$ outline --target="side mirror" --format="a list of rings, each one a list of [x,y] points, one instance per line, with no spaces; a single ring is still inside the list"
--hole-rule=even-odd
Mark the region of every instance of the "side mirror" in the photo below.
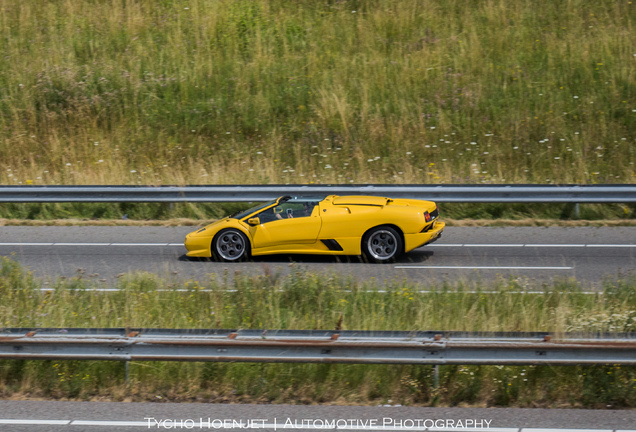
[[[258,217],[254,217],[249,219],[248,220],[248,224],[253,225],[260,225],[260,221]]]

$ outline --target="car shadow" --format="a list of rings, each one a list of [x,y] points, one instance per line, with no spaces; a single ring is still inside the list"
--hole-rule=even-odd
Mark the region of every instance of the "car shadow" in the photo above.
[[[288,254],[278,254],[252,257],[246,262],[262,263],[285,264],[293,263],[320,264],[327,264],[331,263],[338,264],[367,264],[371,263],[364,256],[348,255],[332,255]],[[423,263],[433,256],[434,252],[430,250],[415,250],[401,256],[396,260],[390,262],[390,264],[412,264]],[[187,257],[184,253],[178,259],[179,261],[196,262],[214,262],[215,260],[208,258]]]
[[[210,262],[213,260],[210,258],[190,257],[189,257],[185,254],[183,254],[178,257],[178,261],[187,262]]]

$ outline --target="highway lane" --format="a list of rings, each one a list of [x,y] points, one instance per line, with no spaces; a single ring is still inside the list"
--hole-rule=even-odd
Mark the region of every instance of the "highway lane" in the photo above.
[[[440,241],[407,254],[396,263],[380,265],[367,263],[358,257],[336,257],[285,255],[257,257],[247,263],[219,263],[204,259],[187,259],[182,243],[185,234],[197,228],[189,227],[11,227],[0,227],[0,255],[11,256],[34,271],[34,275],[51,279],[59,276],[72,277],[80,273],[106,287],[112,286],[117,276],[130,271],[146,271],[170,278],[206,280],[230,277],[236,272],[253,275],[272,273],[286,274],[298,267],[314,272],[380,280],[404,278],[428,284],[460,280],[488,280],[500,277],[519,277],[529,281],[548,281],[555,277],[574,277],[597,288],[604,277],[634,272],[636,268],[636,230],[630,227],[580,228],[545,227],[448,227]]]
[[[603,276],[636,271],[636,236],[632,228],[448,228],[441,242],[409,253],[397,263],[388,265],[366,264],[356,257],[270,256],[245,263],[231,264],[184,259],[183,237],[193,227],[0,227],[0,255],[7,255],[30,267],[38,277],[77,276],[79,268],[85,277],[94,279],[105,287],[110,286],[119,274],[129,271],[144,270],[174,278],[219,279],[227,272],[240,271],[245,274],[286,273],[299,266],[315,272],[381,279],[406,278],[426,284],[439,281],[475,278],[491,279],[500,275],[520,275],[531,280],[544,281],[554,277],[575,276],[596,286]],[[363,421],[371,419],[399,421],[425,419],[459,421],[473,420],[480,421],[490,420],[490,430],[498,432],[541,432],[545,430],[585,429],[589,432],[600,430],[636,432],[636,411],[613,411],[470,408],[359,407],[189,404],[0,401],[0,431],[15,432],[119,431],[148,430],[167,430],[152,422],[210,419],[265,420],[266,430],[273,430],[273,424],[284,425],[287,420],[353,419]],[[193,430],[220,430],[200,428],[195,423]],[[418,428],[394,428],[399,431],[414,430]]]
[[[320,426],[339,421],[339,430],[365,430],[422,431],[427,429],[419,426],[437,425],[430,430],[447,431],[463,431],[469,425],[483,427],[477,430],[503,432],[520,432],[575,431],[580,432],[615,431],[636,432],[636,410],[621,410],[469,408],[442,408],[387,406],[370,407],[350,406],[248,405],[209,404],[201,403],[178,404],[172,403],[114,403],[92,402],[18,401],[0,401],[0,430],[10,432],[79,432],[162,430],[225,430],[225,425],[240,424],[253,426],[251,430],[264,430],[273,431],[276,423],[276,430],[332,430],[336,428]],[[182,423],[185,427],[177,428]]]

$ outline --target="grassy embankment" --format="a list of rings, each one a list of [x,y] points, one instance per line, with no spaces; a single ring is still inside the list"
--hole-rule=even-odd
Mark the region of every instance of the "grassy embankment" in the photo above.
[[[286,278],[273,274],[251,278],[236,275],[231,283],[180,283],[148,275],[126,275],[116,283],[121,292],[96,292],[89,289],[99,283],[83,276],[59,281],[51,291],[40,291],[41,284],[17,264],[5,258],[0,261],[0,325],[4,327],[100,327],[330,329],[395,330],[542,331],[618,332],[634,331],[636,324],[636,279],[628,277],[606,283],[604,294],[584,295],[572,280],[544,285],[545,294],[519,294],[533,285],[526,280],[503,280],[490,284],[471,282],[430,287],[435,292],[421,293],[422,286],[399,280],[357,282],[336,277],[319,277],[299,269]],[[123,363],[94,361],[5,361],[0,361],[0,397],[65,398],[113,400],[155,400],[248,401],[290,403],[387,403],[435,405],[457,404],[535,406],[636,407],[636,369],[612,365],[562,367],[440,366],[440,388],[433,388],[431,366],[320,365],[131,362],[129,383],[125,381]],[[461,290],[496,290],[497,294],[468,293]]]
[[[0,185],[51,184],[396,183],[631,183],[635,181],[636,81],[635,6],[632,2],[577,0],[558,2],[483,0],[469,2],[399,1],[286,2],[278,0],[193,1],[12,1],[0,0],[0,51],[5,59],[0,66]],[[178,214],[158,205],[129,207],[77,206],[0,206],[4,217],[120,217],[124,213],[145,217],[215,216],[220,210],[197,206],[176,207]],[[511,208],[490,206],[451,207],[462,217],[570,216],[570,209],[544,210],[526,206]],[[633,217],[634,207],[582,211],[581,217]]]

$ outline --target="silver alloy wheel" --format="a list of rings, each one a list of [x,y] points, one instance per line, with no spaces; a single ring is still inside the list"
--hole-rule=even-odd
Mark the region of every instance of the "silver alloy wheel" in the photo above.
[[[238,230],[227,230],[220,233],[215,240],[215,249],[220,258],[227,261],[235,261],[240,259],[245,256],[246,244],[244,236]]]
[[[367,249],[370,255],[375,259],[379,261],[383,261],[388,260],[395,256],[398,249],[398,240],[393,232],[385,229],[381,229],[373,232],[369,237],[367,243]]]

